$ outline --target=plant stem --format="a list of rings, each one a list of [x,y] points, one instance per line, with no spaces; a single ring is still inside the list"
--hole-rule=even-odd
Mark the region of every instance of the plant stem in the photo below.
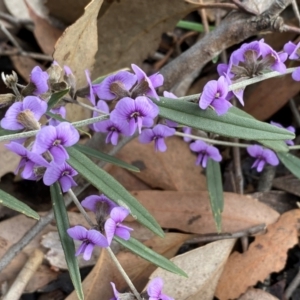
[[[291,150],[296,150],[300,149],[300,145],[293,145],[295,146],[290,146],[288,147],[290,151]]]
[[[84,217],[91,227],[94,227],[94,223],[93,222],[90,218],[89,216],[84,209],[76,196],[72,190],[73,189],[69,189],[67,193],[68,193],[72,200],[75,204],[79,210],[83,215]]]
[[[276,71],[271,72],[249,79],[236,83],[229,85],[229,91],[240,89],[252,84],[268,79],[275,77],[281,76],[292,73],[297,68],[288,68],[284,74],[280,73]],[[198,100],[201,94],[200,92],[200,94],[196,94],[188,96],[178,98],[175,100],[190,101],[194,101]]]
[[[198,140],[202,140],[209,143],[214,144],[222,145],[226,146],[239,147],[245,148],[252,145],[248,144],[234,143],[233,142],[221,141],[211,139],[197,136],[193,135],[187,134],[180,132],[176,131],[178,132],[175,132],[175,135],[183,137],[187,137]]]
[[[30,131],[19,133],[6,135],[4,136],[0,136],[0,142],[3,141],[8,140],[12,140],[29,137],[35,136],[39,131],[40,130],[32,130],[34,131]],[[105,115],[99,116],[92,118],[71,123],[74,127],[81,127],[95,123],[108,118],[110,116],[107,114]]]
[[[88,109],[96,112],[103,115],[107,115],[107,112],[102,111],[94,107],[84,103],[82,102],[77,101],[73,102],[73,103]]]
[[[136,289],[128,276],[116,257],[110,247],[109,247],[107,248],[106,248],[112,259],[128,285],[132,291],[136,298],[136,299],[141,300],[142,300],[141,296],[140,295]]]

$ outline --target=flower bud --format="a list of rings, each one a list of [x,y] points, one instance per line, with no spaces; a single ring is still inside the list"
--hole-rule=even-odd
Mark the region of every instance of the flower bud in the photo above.
[[[12,104],[16,101],[16,96],[13,94],[10,93],[6,94],[0,94],[0,109],[11,105]]]

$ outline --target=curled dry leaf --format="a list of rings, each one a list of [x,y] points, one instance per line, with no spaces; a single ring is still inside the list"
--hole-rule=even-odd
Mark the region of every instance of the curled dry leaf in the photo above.
[[[210,205],[208,192],[202,191],[191,192],[161,191],[134,191],[132,193],[149,211],[163,228],[175,228],[187,232],[202,234],[212,233],[216,232],[216,228],[212,214]],[[279,214],[271,208],[264,204],[250,197],[232,193],[224,193],[224,210],[222,214],[222,232],[234,232],[246,229],[255,225],[262,224],[272,224],[278,219]]]
[[[195,165],[196,157],[190,150],[188,144],[178,137],[173,137],[165,140],[168,148],[167,153],[155,152],[153,144],[142,144],[136,139],[125,146],[119,153],[117,157],[139,168],[140,172],[131,173],[153,188],[158,188],[168,190],[189,191],[206,190],[206,181],[205,176],[201,173],[202,169],[201,167]]]
[[[66,65],[70,67],[76,78],[76,84],[78,88],[85,86],[86,84],[85,69],[91,70],[94,64],[96,51],[97,52],[98,47],[97,18],[103,0],[93,0],[86,6],[84,14],[72,25],[67,28],[55,46],[55,51],[53,55],[54,59],[61,65]],[[88,118],[91,112],[77,105],[69,104],[67,106],[67,119],[71,121]]]
[[[170,260],[174,263],[188,274],[188,279],[171,273],[159,268],[152,273],[151,278],[160,277],[164,280],[164,285],[163,292],[175,299],[186,300],[212,300],[220,276],[229,255],[236,240],[223,240],[221,241],[217,241],[175,257]]]
[[[237,299],[240,300],[252,300],[256,299],[263,300],[279,300],[279,299],[268,293],[260,289],[249,288],[246,292],[246,293],[242,295],[242,296]]]
[[[61,36],[63,31],[57,28],[50,23],[49,20],[43,17],[36,13],[29,3],[26,3],[29,14],[34,24],[34,30],[33,32],[36,39],[43,52],[51,56],[53,53],[55,44],[60,36]]]
[[[135,0],[133,6],[131,0],[124,0],[122,1],[114,1],[101,16],[98,22],[98,30],[99,34],[98,47],[98,51],[96,57],[96,62],[93,74],[97,77],[125,67],[129,67],[131,63],[140,64],[152,53],[158,48],[161,38],[162,33],[166,32],[173,29],[178,21],[190,12],[194,10],[196,6],[188,4],[183,1],[165,0],[155,0],[149,1],[139,0]]]
[[[230,256],[220,279],[216,292],[216,296],[221,300],[234,299],[238,297],[248,289],[246,288],[253,286],[259,281],[263,281],[270,273],[281,271],[284,267],[286,262],[288,249],[289,249],[298,243],[297,228],[299,226],[300,214],[300,210],[296,209],[283,214],[277,222],[268,226],[267,229],[267,233],[256,237],[254,242],[249,247],[248,251],[242,254],[237,252],[235,252]]]
[[[107,251],[102,251],[99,260],[93,269],[85,279],[83,283],[83,290],[85,295],[85,299],[88,300],[109,299],[113,296],[110,282],[114,282],[118,290],[121,291],[128,287],[120,273],[116,268]],[[119,261],[137,289],[140,290],[145,286],[151,273],[155,270],[156,267],[147,261],[130,252],[124,251],[118,253],[117,257]],[[180,247],[186,240],[190,239],[194,235],[175,233],[167,233],[163,239],[156,236],[143,243],[156,252],[168,258],[173,257]],[[78,298],[74,292],[65,300],[75,300]]]

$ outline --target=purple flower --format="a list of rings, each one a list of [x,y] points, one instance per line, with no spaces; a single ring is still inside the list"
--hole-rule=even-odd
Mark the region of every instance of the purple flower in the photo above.
[[[82,241],[82,243],[76,252],[76,256],[83,254],[83,258],[88,261],[91,257],[93,250],[96,245],[104,248],[108,247],[108,244],[106,238],[99,231],[92,229],[88,230],[85,228],[81,226],[77,225],[67,230],[68,235],[73,239],[77,240]]]
[[[157,278],[153,278],[148,285],[147,289],[148,297],[149,295],[149,300],[174,300],[174,298],[168,296],[162,293],[163,285],[163,280],[159,277],[155,277]]]
[[[219,115],[225,114],[232,105],[231,104],[227,99],[228,91],[228,85],[226,80],[224,76],[222,76],[217,80],[219,81],[213,80],[209,81],[204,87],[204,89],[200,97],[199,107],[205,110],[209,106],[211,106],[216,112]]]
[[[39,154],[49,151],[53,157],[54,161],[59,164],[63,162],[70,157],[64,147],[69,147],[77,143],[79,139],[79,133],[70,123],[66,122],[62,122],[56,127],[50,125],[42,128],[37,134],[35,142],[33,146],[33,151]]]
[[[222,156],[221,156],[219,151],[216,147],[209,145],[204,142],[200,140],[198,140],[190,144],[190,149],[193,151],[198,153],[198,156],[196,161],[196,165],[200,165],[201,164],[203,168],[206,168],[207,164],[207,160],[210,158],[218,162],[222,160]]]
[[[67,192],[72,186],[77,186],[77,185],[73,178],[75,176],[78,174],[76,170],[74,170],[71,166],[64,162],[63,163],[58,165],[53,162],[50,165],[46,166],[47,168],[43,178],[43,181],[45,185],[49,186],[53,184],[58,181],[59,181],[60,184],[63,192]]]
[[[182,128],[183,133],[191,135],[192,131],[192,128],[190,127],[186,127],[186,126]],[[192,140],[192,138],[186,136],[182,139],[186,142],[191,142]]]
[[[131,66],[137,78],[138,83],[137,84],[134,88],[133,92],[132,90],[133,97],[147,95],[145,96],[153,97],[157,100],[159,100],[159,98],[155,89],[155,88],[159,87],[163,85],[164,79],[162,75],[157,73],[152,75],[148,77],[145,72],[136,65],[132,64]]]
[[[90,74],[88,70],[85,70],[86,77],[89,87],[89,95],[87,97],[91,102],[95,107],[95,105],[96,103],[94,90],[93,89],[92,82],[90,76]]]
[[[250,43],[246,43],[241,46],[241,48],[233,52],[230,58],[228,65],[222,65],[218,68],[218,72],[225,76],[229,80],[233,83],[239,82],[244,80],[250,78],[264,74],[266,72],[273,71],[277,71],[281,73],[285,73],[286,67],[284,63],[287,58],[287,53],[278,53],[274,50],[262,40],[256,41]],[[232,91],[238,99],[242,105],[244,105],[243,96],[244,88],[240,88],[242,89]]]
[[[33,92],[31,93],[34,95],[39,95],[44,93],[48,91],[49,87],[48,86],[48,82],[49,76],[47,72],[42,70],[39,66],[35,66],[31,72],[30,77],[30,82],[33,84],[35,88]]]
[[[300,58],[300,41],[297,45],[291,42],[289,42],[284,45],[284,51],[289,55],[289,59],[292,60],[299,60]],[[292,74],[292,78],[296,81],[300,81],[300,67],[298,67]]]
[[[110,218],[105,222],[105,226],[104,226],[107,239],[109,246],[115,234],[125,240],[128,240],[130,237],[130,233],[133,229],[122,224],[121,223],[129,214],[129,210],[123,207],[117,207],[113,208],[110,214]]]
[[[292,126],[284,127],[279,123],[278,123],[271,121],[270,124],[280,128],[283,128],[293,133],[295,133],[295,128]],[[294,142],[291,140],[287,140],[285,141],[287,145],[292,146],[294,145]]]
[[[145,97],[141,96],[136,98],[135,100],[127,97],[120,100],[117,104],[115,108],[111,113],[110,117],[111,121],[116,124],[120,124],[126,121],[129,125],[129,135],[133,135],[137,128],[140,134],[142,126],[149,127],[153,125],[153,119],[157,116],[159,111],[157,106],[152,102]]]
[[[153,141],[155,142],[155,151],[165,152],[167,149],[167,147],[165,143],[164,138],[169,137],[175,134],[175,129],[161,124],[157,125],[151,129],[144,129],[139,137],[139,141],[144,144],[149,143]]]
[[[103,80],[100,84],[94,86],[94,90],[98,97],[103,100],[117,100],[121,99],[125,97],[129,97],[130,95],[129,91],[133,86],[136,82],[136,80],[137,80],[135,75],[127,71],[121,71],[117,73],[110,75]]]
[[[256,159],[251,168],[256,168],[257,172],[261,172],[263,169],[266,163],[268,163],[273,166],[279,165],[279,161],[276,155],[272,150],[263,148],[262,146],[258,145],[253,145],[248,147],[247,146],[247,150],[248,154]]]
[[[56,114],[63,118],[67,117],[66,116],[66,108],[63,106],[60,107],[51,109],[50,112],[54,114]],[[56,126],[60,124],[62,122],[53,118],[50,118],[49,123],[49,125]]]
[[[119,136],[121,134],[128,136],[129,134],[129,126],[127,122],[120,123],[115,123],[110,120],[103,120],[105,121],[98,122],[94,125],[94,129],[97,133],[98,132],[108,133],[106,137],[106,143],[110,143],[113,145],[117,145]]]
[[[4,118],[1,121],[1,127],[5,129],[12,130],[18,130],[22,129],[35,130],[40,128],[40,124],[38,122],[42,115],[46,112],[47,108],[47,103],[34,96],[26,96],[22,102],[17,102],[12,105],[7,111]]]
[[[107,208],[107,214],[110,214],[111,210],[116,207],[117,207],[117,204],[115,203],[104,195],[104,194],[99,195],[101,196],[96,195],[92,195],[85,198],[81,203],[81,205],[85,208],[90,210],[96,213],[98,209],[103,207],[103,203]]]
[[[119,296],[119,292],[117,291],[114,283],[112,282],[110,282],[113,289],[114,297],[109,300],[121,300]]]
[[[97,103],[96,107],[98,110],[103,112],[103,114],[109,114],[109,108],[108,104],[104,101],[103,100],[99,100]],[[95,128],[97,123],[95,123],[93,124],[91,124],[90,127],[92,130],[97,131]],[[100,115],[100,113],[95,111],[93,111],[93,117],[96,117]],[[101,121],[99,122],[98,123],[103,122]]]

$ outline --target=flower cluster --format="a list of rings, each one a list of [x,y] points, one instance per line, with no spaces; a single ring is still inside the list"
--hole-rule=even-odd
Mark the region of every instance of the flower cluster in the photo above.
[[[83,242],[76,252],[76,256],[83,254],[83,258],[86,260],[90,260],[93,249],[96,245],[105,248],[110,245],[114,236],[117,236],[125,240],[130,239],[130,233],[133,229],[123,224],[122,223],[129,214],[129,210],[124,207],[118,206],[111,200],[102,194],[103,195],[92,195],[85,198],[81,203],[83,207],[92,211],[95,213],[97,224],[96,228],[93,228],[88,230],[82,226],[78,225],[68,229],[67,231],[70,237]]]
[[[173,300],[175,299],[169,296],[168,296],[162,292],[163,286],[163,280],[159,277],[154,277],[149,283],[147,289],[147,295],[145,295],[145,299],[154,300]],[[112,282],[111,281],[112,289],[113,289],[114,297],[109,300],[118,300],[125,299],[125,298],[121,297],[126,294],[120,294],[117,290],[114,283]],[[135,299],[135,297],[131,297],[130,293],[126,299]]]
[[[51,119],[46,120],[49,124],[41,125],[40,121],[47,111],[48,107],[47,103],[52,92],[56,90],[55,84],[60,84],[53,74],[50,67],[49,72],[42,71],[40,67],[35,67],[30,74],[30,82],[21,92],[22,98],[10,106],[1,122],[1,127],[8,130],[38,130],[35,140],[19,139],[6,145],[7,148],[21,157],[21,160],[15,172],[21,171],[22,178],[30,180],[38,180],[42,178],[45,185],[51,185],[58,180],[64,193],[77,183],[72,179],[78,172],[66,163],[69,157],[66,148],[76,144],[79,140],[79,132],[69,123]],[[52,113],[57,114],[64,117],[66,112],[64,107],[58,106],[51,110]],[[16,85],[18,81],[12,82],[11,80],[10,85]],[[68,67],[65,76],[71,72]],[[60,68],[58,70],[62,71],[59,66],[53,65]],[[63,81],[63,85],[68,84]]]

